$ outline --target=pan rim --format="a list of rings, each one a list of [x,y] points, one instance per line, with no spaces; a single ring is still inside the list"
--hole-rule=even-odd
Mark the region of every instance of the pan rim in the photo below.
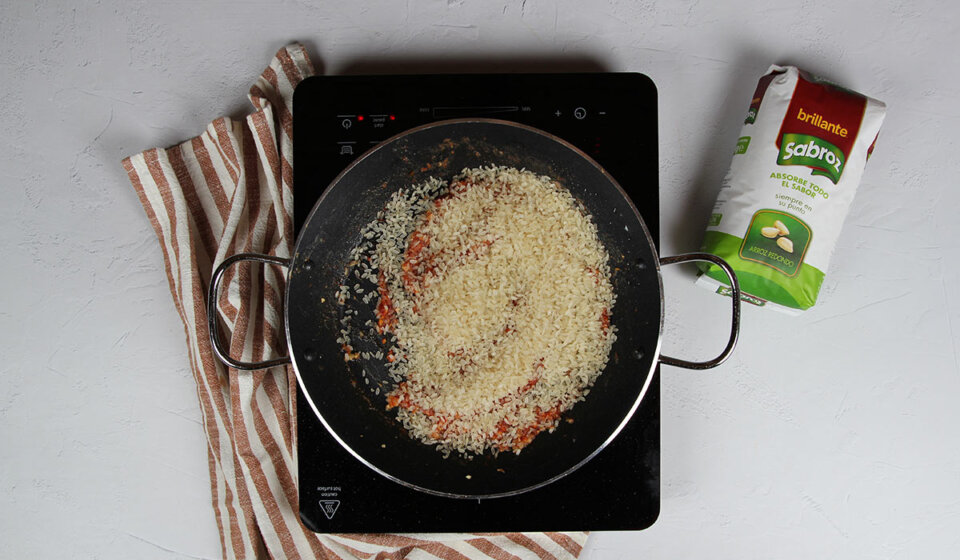
[[[659,253],[646,224],[632,200],[616,179],[602,166],[582,150],[564,139],[535,127],[501,119],[479,118],[458,118],[432,122],[405,130],[388,138],[365,152],[339,173],[327,186],[307,216],[295,242],[291,256],[291,265],[288,269],[283,312],[288,355],[299,385],[305,399],[330,436],[345,450],[358,461],[378,474],[402,486],[431,495],[459,499],[494,499],[514,496],[544,487],[576,471],[605,449],[620,433],[630,421],[646,395],[658,367],[663,337],[664,313],[664,295]],[[342,439],[324,417],[308,391],[293,348],[289,317],[291,285],[296,261],[307,227],[328,195],[336,188],[344,176],[373,154],[392,145],[398,140],[424,130],[467,123],[486,124],[513,127],[537,134],[562,145],[582,158],[596,169],[614,186],[633,212],[643,231],[643,237],[651,249],[659,290],[659,313],[657,339],[650,366],[641,390],[622,420],[606,439],[582,460],[560,473],[542,481],[509,491],[480,494],[473,494],[450,492],[429,488],[406,481],[385,471],[365,458]]]

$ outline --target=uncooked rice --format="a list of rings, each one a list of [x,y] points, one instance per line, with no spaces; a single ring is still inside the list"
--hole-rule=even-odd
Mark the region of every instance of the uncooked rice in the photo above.
[[[567,190],[550,178],[505,166],[466,169],[448,184],[435,179],[396,192],[378,216],[361,233],[362,240],[351,256],[356,276],[377,287],[364,294],[362,287],[349,277],[336,295],[341,305],[353,296],[375,307],[376,320],[364,324],[385,342],[385,351],[357,354],[351,346],[349,324],[338,339],[347,361],[360,357],[385,363],[395,384],[384,389],[388,405],[411,436],[447,454],[455,452],[466,457],[487,452],[519,451],[543,431],[555,430],[563,413],[584,399],[606,364],[616,334],[611,319],[615,298],[610,279],[609,259],[591,219]]]

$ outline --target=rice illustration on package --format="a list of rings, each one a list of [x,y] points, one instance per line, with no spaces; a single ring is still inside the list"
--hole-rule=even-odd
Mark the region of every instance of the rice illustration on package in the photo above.
[[[773,65],[758,83],[728,172],[723,180],[703,242],[702,250],[723,258],[736,270],[744,296],[744,301],[796,314],[815,305],[836,242],[880,129],[887,107],[881,102],[824,81],[793,67]],[[724,272],[712,265],[703,265],[698,283],[725,295],[731,295]]]

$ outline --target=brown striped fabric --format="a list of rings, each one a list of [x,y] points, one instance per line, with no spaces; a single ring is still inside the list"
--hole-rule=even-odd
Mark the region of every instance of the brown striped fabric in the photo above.
[[[189,359],[194,374],[207,444],[213,510],[219,529],[224,558],[314,558],[323,560],[433,558],[448,560],[569,560],[578,558],[587,537],[586,533],[408,534],[321,535],[309,531],[299,522],[296,463],[296,379],[290,366],[245,373],[225,366],[215,358],[209,340],[205,297],[213,269],[233,253],[254,252],[289,257],[293,246],[292,97],[295,85],[315,71],[302,46],[295,44],[280,50],[248,92],[255,111],[241,121],[222,117],[212,122],[201,135],[171,148],[147,150],[122,161],[160,242],[173,301],[184,325]],[[222,335],[232,355],[245,361],[256,361],[284,354],[282,297],[285,279],[282,272],[272,267],[240,266],[227,270],[218,304]]]

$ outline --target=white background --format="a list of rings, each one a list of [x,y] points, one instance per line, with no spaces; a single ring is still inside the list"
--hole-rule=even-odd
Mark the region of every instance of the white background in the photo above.
[[[215,558],[221,555],[208,484],[205,444],[182,329],[170,297],[157,241],[119,160],[146,148],[173,144],[197,134],[217,115],[247,113],[246,90],[277,49],[294,39],[304,42],[321,72],[335,74],[359,68],[487,68],[491,60],[512,68],[564,70],[586,67],[647,73],[658,84],[663,254],[695,250],[758,77],[770,63],[794,64],[884,101],[890,110],[839,242],[817,307],[798,319],[755,308],[745,309],[741,345],[727,365],[706,374],[663,368],[662,515],[646,532],[593,533],[583,556],[591,560],[638,558],[892,558],[948,558],[960,551],[960,302],[958,148],[960,125],[960,4],[946,1],[821,2],[483,1],[458,0],[358,2],[5,1],[0,4],[0,341],[0,555],[7,558]],[[668,270],[666,352],[704,358],[721,347],[728,302],[691,285],[689,271]]]

